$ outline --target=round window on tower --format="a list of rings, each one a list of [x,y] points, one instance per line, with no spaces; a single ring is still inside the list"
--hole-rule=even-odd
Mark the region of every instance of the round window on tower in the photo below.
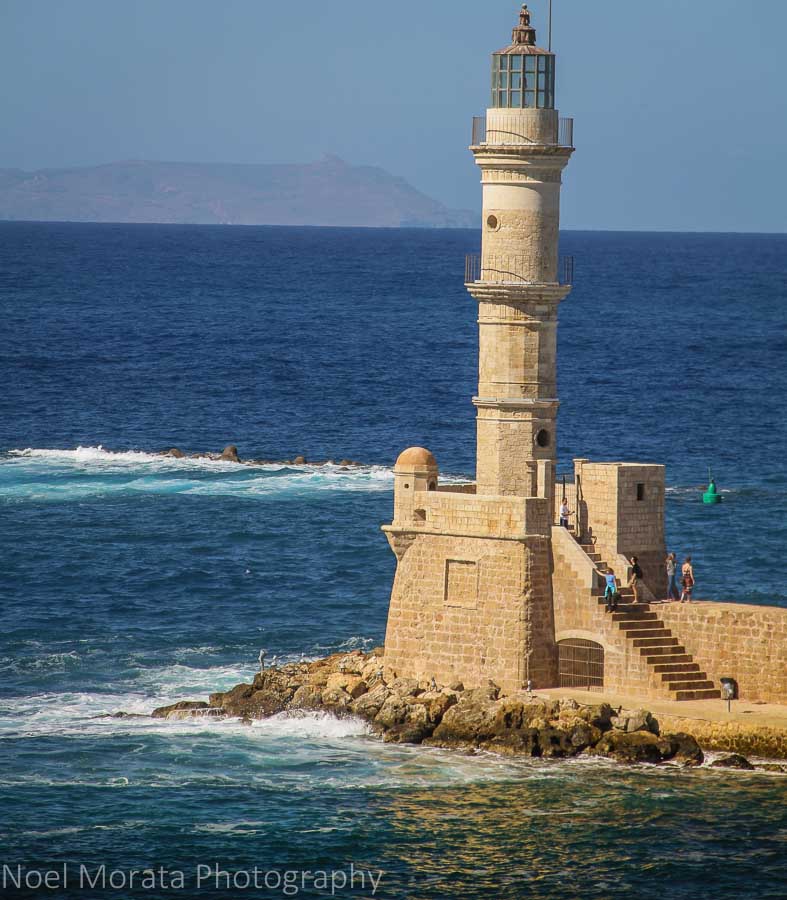
[[[494,215],[489,215],[486,221],[487,227],[491,230],[498,230],[500,226],[498,218]]]
[[[551,436],[549,432],[545,429],[540,429],[536,435],[535,441],[537,445],[541,448],[546,448],[550,446],[551,442]]]

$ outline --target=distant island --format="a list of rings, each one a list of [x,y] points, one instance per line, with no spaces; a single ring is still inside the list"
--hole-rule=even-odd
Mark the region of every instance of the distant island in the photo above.
[[[242,164],[127,161],[87,167],[33,171],[0,168],[0,220],[252,225],[295,225],[393,227],[475,227],[479,215],[469,210],[453,210],[417,190],[405,180],[376,167],[351,165],[336,157],[328,156],[313,164]]]

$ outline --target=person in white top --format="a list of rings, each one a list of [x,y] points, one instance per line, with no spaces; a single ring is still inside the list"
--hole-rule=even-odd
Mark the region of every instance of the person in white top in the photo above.
[[[564,498],[560,507],[559,515],[560,519],[560,526],[562,527],[569,528],[569,518],[572,513],[567,502],[567,499]]]

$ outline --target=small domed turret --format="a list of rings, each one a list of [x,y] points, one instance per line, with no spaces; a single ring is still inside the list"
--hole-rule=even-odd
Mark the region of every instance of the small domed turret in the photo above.
[[[394,469],[394,524],[400,525],[416,521],[423,524],[424,518],[420,514],[424,510],[417,508],[416,499],[419,492],[433,492],[438,490],[439,467],[434,456],[428,449],[420,447],[411,447],[402,452],[396,462]]]
[[[416,469],[437,469],[437,461],[430,451],[421,447],[411,447],[402,452],[396,461],[395,470],[400,471],[404,470],[413,471]]]

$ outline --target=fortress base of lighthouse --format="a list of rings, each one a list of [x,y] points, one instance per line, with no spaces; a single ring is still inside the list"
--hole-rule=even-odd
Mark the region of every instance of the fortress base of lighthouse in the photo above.
[[[446,683],[461,681],[469,688],[492,680],[507,692],[519,690],[530,680],[535,687],[547,687],[557,684],[557,663],[550,569],[550,522],[546,500],[477,496],[437,491],[423,495],[419,509],[426,519],[385,527],[387,536],[398,562],[391,600],[385,647],[385,664],[401,675]]]

